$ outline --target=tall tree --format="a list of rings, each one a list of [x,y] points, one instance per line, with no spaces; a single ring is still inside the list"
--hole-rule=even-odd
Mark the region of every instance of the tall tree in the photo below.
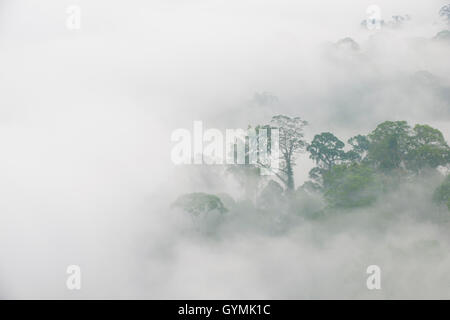
[[[450,161],[450,149],[443,135],[439,130],[426,125],[421,125],[417,124],[413,130],[414,135],[411,138],[410,148],[407,157],[407,168],[417,172],[424,168],[434,168],[447,165]]]
[[[368,140],[367,136],[362,135],[358,135],[349,139],[348,142],[352,147],[351,151],[347,152],[347,159],[349,160],[358,161],[362,161],[366,156],[369,149],[370,143],[369,138]]]
[[[291,117],[283,115],[278,115],[273,117],[269,124],[270,128],[277,129],[279,130],[279,137],[280,165],[279,172],[273,172],[283,183],[288,191],[291,191],[295,189],[294,173],[293,169],[295,165],[296,156],[305,148],[306,144],[304,137],[303,129],[307,125],[307,121],[302,120],[300,117]]]
[[[331,207],[347,207],[345,208],[364,206],[373,203],[382,189],[376,178],[374,170],[370,167],[364,164],[354,163],[349,164],[341,164],[333,166],[330,170],[326,171],[323,176],[323,190],[325,198]]]
[[[440,131],[427,125],[416,125],[412,130],[406,121],[386,121],[381,124],[368,136],[370,141],[368,157],[373,164],[380,169],[393,169],[401,167],[416,172],[418,172],[424,168],[433,168],[446,165],[450,162],[450,149]]]
[[[447,207],[449,211],[450,209],[450,175],[446,177],[446,178],[440,186],[434,191],[433,195],[433,199],[436,203],[441,204],[445,204]]]
[[[411,129],[406,121],[385,121],[377,126],[377,128],[368,135],[370,141],[369,152],[368,156],[370,161],[375,164],[378,168],[387,170],[398,168],[404,163],[410,146],[410,135]]]
[[[306,151],[310,152],[310,158],[315,161],[319,168],[325,169],[327,170],[340,161],[345,160],[346,156],[346,153],[343,149],[345,144],[330,132],[323,132],[323,133],[316,135],[308,146]]]

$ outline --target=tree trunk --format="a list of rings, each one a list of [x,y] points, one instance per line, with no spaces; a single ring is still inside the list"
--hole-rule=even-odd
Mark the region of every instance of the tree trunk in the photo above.
[[[287,173],[286,171],[287,177],[287,182],[286,187],[287,185],[287,191],[292,192],[290,191],[294,191],[295,187],[293,172],[292,167],[289,161],[287,164]]]

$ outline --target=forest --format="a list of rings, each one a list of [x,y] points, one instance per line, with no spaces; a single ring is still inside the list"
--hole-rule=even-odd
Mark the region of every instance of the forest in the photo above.
[[[226,173],[238,181],[242,191],[242,196],[236,200],[227,194],[212,194],[200,192],[190,193],[179,196],[171,206],[188,213],[200,228],[218,227],[231,216],[250,211],[266,220],[266,227],[275,229],[281,225],[285,228],[297,221],[305,219],[323,219],[330,215],[336,215],[359,208],[365,208],[384,201],[408,184],[423,187],[428,195],[425,199],[439,211],[450,210],[450,175],[447,175],[450,162],[450,148],[440,130],[425,124],[410,125],[405,121],[386,121],[377,125],[375,129],[368,133],[363,133],[352,137],[345,143],[331,132],[323,132],[315,135],[312,141],[305,141],[303,131],[307,123],[299,117],[292,118],[285,115],[277,115],[272,118],[270,124],[256,127],[277,128],[280,134],[280,169],[269,177],[260,175],[260,170],[265,167],[261,164],[227,165]],[[294,174],[297,157],[306,155],[316,164],[309,172],[309,180],[296,188]],[[202,230],[208,232],[215,232],[213,228]]]

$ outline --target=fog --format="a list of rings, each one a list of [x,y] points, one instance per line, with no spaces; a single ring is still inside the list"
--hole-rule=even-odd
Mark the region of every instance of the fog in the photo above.
[[[243,197],[243,189],[217,166],[175,166],[171,160],[171,133],[178,128],[192,129],[193,120],[202,120],[206,128],[240,128],[268,122],[274,114],[298,115],[309,122],[304,134],[309,142],[315,134],[329,130],[344,141],[357,133],[366,134],[384,120],[407,120],[410,124],[423,123],[437,127],[450,142],[450,44],[431,39],[446,26],[437,14],[446,1],[377,1],[386,22],[394,15],[411,15],[401,27],[371,31],[360,26],[372,1],[343,1],[243,0],[239,1],[199,0],[186,1],[132,0],[120,4],[102,0],[44,1],[0,0],[0,210],[0,298],[23,299],[140,298],[219,299],[341,298],[345,299],[450,298],[450,259],[449,212],[434,206],[427,200],[442,177],[433,175],[420,177],[420,183],[408,184],[368,208],[354,210],[319,221],[297,218],[291,223],[281,218],[278,224],[244,211],[241,215],[231,212],[225,222],[204,234],[209,224],[197,225],[189,216],[170,208],[180,194],[192,192],[228,193],[237,200]],[[66,289],[66,267],[73,264],[82,267],[82,290]],[[306,181],[313,163],[306,153],[300,155],[295,168],[296,186]],[[366,267],[373,264],[382,268],[382,290],[368,291]],[[81,30],[66,29],[67,7],[75,4],[81,7]],[[358,51],[335,45],[348,36],[359,44]]]

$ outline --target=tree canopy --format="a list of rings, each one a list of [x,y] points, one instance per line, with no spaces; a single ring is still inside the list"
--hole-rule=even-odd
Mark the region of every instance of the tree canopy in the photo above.
[[[180,196],[171,206],[179,208],[195,216],[199,216],[201,214],[206,214],[215,210],[221,213],[227,212],[228,210],[223,204],[219,197],[211,194],[203,193],[191,193]]]
[[[243,190],[243,201],[234,203],[230,196],[229,202],[236,208],[245,204],[263,212],[277,211],[278,214],[288,208],[295,211],[307,208],[317,208],[317,199],[310,198],[313,194],[320,195],[326,203],[326,208],[332,209],[361,207],[370,205],[385,194],[397,187],[400,183],[430,170],[440,175],[438,168],[449,167],[450,161],[450,149],[441,131],[426,124],[416,124],[413,128],[405,121],[385,121],[376,126],[374,130],[366,134],[358,134],[348,139],[347,144],[330,132],[317,133],[309,144],[305,141],[303,130],[308,123],[297,116],[293,118],[283,115],[273,116],[269,125],[257,126],[257,130],[264,128],[270,130],[274,128],[279,129],[279,154],[281,163],[279,172],[274,172],[274,175],[261,178],[260,171],[265,166],[261,163],[251,166],[244,165],[232,167],[228,171],[236,177]],[[180,196],[173,205],[179,207],[195,216],[212,212],[226,213],[228,210],[218,196],[205,193],[193,193]],[[295,190],[294,177],[295,160],[304,149],[309,153],[309,158],[313,160],[316,166],[309,171],[310,181],[306,181],[301,188]],[[433,198],[435,203],[444,204],[450,209],[450,176],[434,191]],[[299,202],[310,201],[315,205],[307,206]],[[278,185],[275,178],[283,183]],[[275,142],[268,140],[269,145]]]

